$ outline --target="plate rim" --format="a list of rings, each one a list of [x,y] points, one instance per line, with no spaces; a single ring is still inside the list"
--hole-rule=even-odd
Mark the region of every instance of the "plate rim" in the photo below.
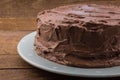
[[[53,68],[49,68],[47,65],[47,67],[43,65],[38,64],[33,62],[29,59],[27,58],[29,57],[25,57],[23,53],[21,53],[21,44],[23,47],[22,42],[23,41],[27,38],[30,38],[30,36],[35,37],[36,31],[35,31],[33,32],[32,32],[24,36],[19,42],[17,46],[17,51],[20,57],[25,61],[31,65],[40,69],[54,73],[65,75],[70,76],[85,77],[104,77],[102,78],[107,77],[119,77],[120,76],[120,72],[115,74],[111,74],[99,75],[95,75],[87,74],[88,75],[84,74],[80,73],[81,74],[75,74],[74,72],[72,73],[67,72],[58,70]],[[50,61],[40,56],[39,57],[44,59],[44,61],[45,59],[47,63],[48,62],[52,63],[65,67],[75,69],[80,69],[84,71],[84,69],[87,70],[88,70],[88,69],[84,68],[79,68],[67,66],[53,62],[54,61]],[[98,73],[99,74],[99,71],[100,69],[105,70],[109,68],[99,68]],[[94,69],[92,70],[96,69],[97,71],[98,67],[97,69],[95,68],[90,69],[89,67],[89,70],[91,70]],[[119,68],[120,68],[120,66],[116,66]],[[110,68],[110,69],[111,70],[113,67]],[[34,49],[33,51],[35,52]],[[36,55],[38,56],[37,53]]]

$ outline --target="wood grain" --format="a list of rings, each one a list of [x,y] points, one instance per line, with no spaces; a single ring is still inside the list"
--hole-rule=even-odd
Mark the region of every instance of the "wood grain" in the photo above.
[[[0,69],[9,69],[14,68],[12,69],[17,68],[15,69],[20,68],[33,68],[33,67],[23,60],[20,56],[16,54],[17,55],[10,55],[6,54],[8,55],[0,55]]]
[[[30,31],[6,31],[0,30],[0,54],[17,54],[17,45],[21,38],[27,34],[33,31],[28,30]]]
[[[36,28],[36,18],[16,18],[12,17],[14,18],[0,18],[0,30],[9,30],[10,32],[10,30],[14,31],[21,30],[35,30]]]

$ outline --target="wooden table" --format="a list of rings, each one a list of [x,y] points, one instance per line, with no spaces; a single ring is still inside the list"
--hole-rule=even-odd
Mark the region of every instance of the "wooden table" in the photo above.
[[[34,0],[31,2],[36,4],[35,8],[37,6],[38,6],[35,11],[36,11],[35,13],[31,11],[33,9],[28,7],[29,8],[28,11],[30,13],[28,16],[27,11],[25,14],[25,11],[23,11],[28,9],[26,8],[23,9],[19,7],[21,6],[17,6],[14,8],[15,4],[11,7],[11,6],[5,8],[4,9],[3,11],[2,6],[0,7],[2,12],[1,11],[0,15],[1,13],[0,18],[1,16],[0,21],[0,80],[68,80],[66,79],[71,80],[96,80],[96,78],[91,78],[73,77],[61,75],[56,74],[52,73],[39,69],[36,68],[30,65],[23,60],[18,54],[17,49],[17,45],[20,39],[27,34],[32,32],[36,30],[36,19],[35,15],[36,15],[38,10],[39,10],[39,6],[38,4],[34,2]],[[53,3],[57,5],[52,6],[51,8],[56,6],[71,3],[78,3],[79,1],[82,3],[83,0],[66,0],[67,1],[62,0],[60,1],[64,1],[64,3],[58,2],[49,3],[52,5]],[[98,3],[108,4],[106,3],[118,5],[120,2],[119,0],[118,1],[116,0],[104,3],[103,2],[105,1],[97,1],[93,0],[93,3]],[[117,78],[102,78],[97,80],[116,80],[116,79],[120,80],[120,77],[115,77]],[[3,0],[3,1],[0,2],[6,3],[6,7],[8,4],[10,5],[13,3],[8,3],[4,1],[8,1],[8,0]],[[9,11],[9,13],[5,13],[5,11],[9,10],[9,7],[12,8],[13,8],[13,11]],[[17,10],[16,8],[20,8],[21,9],[21,12],[20,11],[19,12],[15,11]],[[42,7],[46,8],[45,7],[44,5],[41,6],[40,9],[40,10],[44,9]],[[44,0],[44,4],[46,4],[45,1],[50,1],[48,0]],[[23,0],[15,0],[17,1],[21,1]],[[22,3],[23,5],[24,1],[20,3]],[[25,2],[28,3],[32,3],[30,2]],[[46,7],[47,9],[50,6]],[[29,1],[31,0],[27,0],[25,1]],[[23,12],[24,12],[24,16],[23,13],[20,13]],[[25,6],[25,4],[24,3],[24,8]],[[9,1],[11,1],[13,0],[9,0]],[[38,0],[41,1],[43,0]],[[90,3],[92,2],[87,2]],[[52,0],[54,1],[56,0]],[[88,1],[90,0],[86,0]],[[12,2],[14,3],[16,2]],[[19,2],[18,4],[20,4]],[[13,14],[14,12],[14,16]]]

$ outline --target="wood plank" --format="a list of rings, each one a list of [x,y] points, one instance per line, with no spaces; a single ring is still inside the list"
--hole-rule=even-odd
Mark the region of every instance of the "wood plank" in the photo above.
[[[51,73],[47,74],[49,73],[38,69],[11,69],[13,70],[10,69],[8,70],[0,70],[0,80],[50,80],[56,78],[55,75],[52,74],[51,76]]]
[[[0,30],[15,30],[13,31],[18,30],[35,30],[37,28],[36,23],[36,18],[26,18],[22,17],[24,18],[0,18]]]
[[[0,80],[96,80],[96,78],[88,78],[76,77],[66,76],[55,74],[48,72],[38,69],[6,69],[8,70],[4,69],[6,70],[2,69],[4,70],[0,70]],[[115,77],[117,78],[112,79],[114,78],[97,78],[97,80],[119,80],[120,78],[120,77]]]
[[[0,54],[17,54],[17,45],[20,39],[27,34],[33,32],[31,31],[1,31],[0,29]]]
[[[15,69],[20,68],[32,68],[34,67],[30,65],[26,62],[18,55],[0,55],[0,69],[4,69],[17,68]]]

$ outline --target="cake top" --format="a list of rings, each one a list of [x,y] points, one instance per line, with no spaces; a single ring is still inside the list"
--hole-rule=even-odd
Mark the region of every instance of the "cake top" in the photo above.
[[[120,26],[120,11],[117,7],[113,7],[98,5],[93,4],[89,5],[84,5],[78,4],[76,5],[64,6],[56,8],[50,10],[46,10],[39,13],[37,17],[38,18],[38,22],[42,23],[43,24],[52,24],[56,25],[54,26],[55,28],[57,24],[57,26],[60,25],[70,25],[70,24],[74,26],[77,25],[78,27],[82,27],[81,24],[85,25],[84,24],[84,22],[92,23],[92,24],[93,25],[97,24],[101,24],[111,26]],[[91,24],[88,24],[86,25],[91,25]]]

